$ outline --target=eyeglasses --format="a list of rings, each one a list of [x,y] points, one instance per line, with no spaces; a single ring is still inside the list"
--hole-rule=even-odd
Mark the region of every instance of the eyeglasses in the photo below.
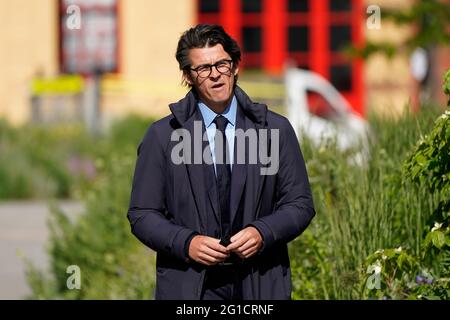
[[[196,68],[190,68],[190,70],[195,71],[197,74],[199,78],[207,78],[211,75],[212,71],[212,67],[215,67],[217,71],[221,74],[225,74],[229,73],[232,67],[232,62],[234,62],[230,59],[225,59],[219,61],[212,65],[202,65]]]

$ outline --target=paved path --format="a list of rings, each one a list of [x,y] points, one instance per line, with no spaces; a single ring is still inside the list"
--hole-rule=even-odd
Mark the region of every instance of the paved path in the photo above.
[[[26,282],[22,256],[26,257],[33,262],[33,264],[41,269],[48,268],[48,263],[46,247],[49,234],[47,226],[47,219],[49,215],[48,203],[44,201],[40,202],[19,202],[0,202],[0,299],[22,299],[31,292]],[[61,209],[70,217],[82,212],[83,207],[79,202],[67,201],[59,201],[58,203]]]

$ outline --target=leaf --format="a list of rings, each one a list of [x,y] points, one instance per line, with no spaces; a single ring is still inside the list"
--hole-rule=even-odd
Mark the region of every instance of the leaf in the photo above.
[[[418,154],[415,158],[415,159],[419,165],[424,166],[426,163],[428,159],[422,154]]]
[[[394,249],[387,249],[384,251],[384,255],[386,255],[388,259],[389,259],[393,258],[396,254],[396,251],[395,253]]]
[[[403,268],[402,268],[405,262],[407,263],[408,261],[407,262],[407,257],[405,255],[401,254],[400,255],[397,261],[397,264],[400,270],[403,270]]]
[[[436,230],[436,231],[431,232],[431,237],[433,245],[439,249],[440,249],[444,246],[446,241],[444,233],[440,231]]]
[[[439,296],[433,295],[429,295],[431,296],[424,296],[424,298],[426,298],[428,300],[442,300]]]
[[[432,232],[429,232],[426,236],[424,241],[423,244],[424,248],[428,248],[430,245],[432,241]]]

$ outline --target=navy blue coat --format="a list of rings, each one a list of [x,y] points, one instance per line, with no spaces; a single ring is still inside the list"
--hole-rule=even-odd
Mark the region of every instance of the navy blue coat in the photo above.
[[[172,114],[154,123],[150,126],[138,148],[138,156],[133,181],[128,217],[133,234],[147,246],[157,252],[157,274],[155,299],[200,299],[206,267],[189,259],[185,245],[195,232],[217,237],[210,219],[218,219],[217,197],[214,181],[205,174],[204,164],[176,164],[171,161],[172,148],[180,142],[171,140],[172,131],[179,128],[187,129],[193,136],[195,120],[201,121],[201,115],[197,107],[197,98],[192,89],[183,99],[169,106]],[[242,228],[249,225],[255,226],[263,236],[264,244],[259,253],[249,258],[241,269],[244,275],[242,285],[243,299],[290,299],[292,288],[287,243],[300,235],[309,224],[315,213],[304,160],[294,130],[286,118],[268,110],[266,105],[253,103],[243,90],[236,86],[234,92],[238,102],[236,127],[244,129],[279,129],[280,163],[278,172],[273,175],[260,175],[260,169],[263,165],[259,162],[255,164],[233,164],[230,211],[231,221],[239,216]]]

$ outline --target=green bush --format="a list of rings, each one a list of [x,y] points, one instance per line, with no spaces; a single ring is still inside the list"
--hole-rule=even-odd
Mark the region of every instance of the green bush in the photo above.
[[[369,256],[365,262],[365,266],[374,266],[378,268],[377,273],[370,276],[363,275],[363,296],[389,298],[396,299],[400,298],[415,299],[450,299],[450,110],[447,110],[436,120],[432,129],[427,135],[421,136],[412,153],[408,155],[402,167],[404,180],[402,184],[414,183],[415,187],[428,193],[428,198],[436,199],[426,211],[427,220],[426,227],[422,229],[420,250],[411,251],[411,255],[402,252],[397,256],[396,251],[392,249],[380,250]],[[369,278],[377,276],[384,286],[378,286],[377,290],[367,285]],[[448,93],[450,78],[450,70],[444,78],[444,92]],[[413,240],[406,238],[403,243],[410,245]],[[405,261],[410,261],[411,268],[405,268]],[[424,201],[425,197],[418,196],[417,202]],[[404,256],[409,259],[399,259]]]
[[[406,298],[412,292],[429,296],[442,294],[442,285],[431,294],[424,291],[433,289],[415,284],[416,272],[423,276],[440,268],[424,269],[420,258],[424,253],[429,221],[442,200],[440,193],[434,193],[403,177],[402,165],[415,142],[433,127],[433,121],[440,110],[423,107],[420,113],[406,115],[398,119],[386,119],[370,116],[370,123],[375,134],[370,146],[370,159],[364,167],[354,166],[348,161],[356,150],[339,152],[333,140],[318,149],[305,139],[301,144],[308,168],[317,214],[310,227],[289,245],[295,299]],[[154,285],[154,255],[132,236],[125,215],[127,209],[137,146],[149,123],[148,119],[131,117],[114,125],[108,137],[100,138],[93,144],[82,144],[78,149],[95,160],[97,178],[80,189],[79,193],[86,205],[86,212],[75,222],[70,221],[55,208],[52,213],[50,251],[51,267],[50,275],[28,264],[28,279],[33,291],[32,298],[96,299],[125,298],[146,299],[152,297]],[[366,270],[381,255],[387,257],[381,266],[386,278],[380,278],[380,290],[368,293],[365,286],[371,273]],[[65,270],[71,265],[78,265],[81,271],[81,290],[69,290],[66,285],[68,275]]]
[[[55,126],[48,128],[31,125],[15,128],[2,121],[0,125],[0,199],[46,198],[50,197],[65,198],[73,196],[75,190],[79,183],[92,179],[83,170],[71,172],[70,163],[79,159],[87,158],[93,148],[93,142],[81,126]]]
[[[359,286],[367,271],[366,258],[374,252],[383,248],[396,248],[406,242],[412,255],[420,254],[427,221],[432,214],[434,208],[439,202],[439,197],[409,181],[402,181],[402,164],[411,148],[423,133],[430,130],[438,110],[423,107],[419,114],[408,114],[398,119],[384,119],[371,115],[369,120],[375,135],[370,144],[370,159],[364,167],[355,167],[348,161],[355,151],[339,152],[334,141],[329,141],[319,149],[306,140],[301,143],[307,164],[317,214],[311,225],[304,234],[290,244],[290,253],[292,257],[294,292],[295,299],[357,299],[365,297]]]
[[[108,162],[100,162],[102,177],[97,180],[92,190],[85,194],[86,200],[86,213],[72,224],[65,215],[54,207],[50,224],[51,236],[49,252],[51,259],[51,278],[48,278],[41,272],[29,267],[29,282],[33,290],[33,298],[98,299],[147,299],[152,297],[153,278],[154,268],[153,255],[147,250],[131,235],[128,222],[125,217],[129,200],[128,196],[131,183],[131,174],[133,166],[133,157],[122,158],[112,154]],[[81,290],[69,290],[66,284],[68,276],[66,270],[69,265],[77,265],[81,271]],[[44,294],[51,293],[49,297]]]
[[[402,180],[402,163],[410,149],[423,133],[431,129],[436,112],[424,110],[419,114],[406,116],[397,120],[381,119],[372,116],[370,121],[376,135],[371,147],[371,159],[365,167],[353,167],[348,160],[353,152],[339,153],[333,140],[320,149],[305,140],[301,144],[306,159],[317,211],[317,216],[305,233],[290,244],[290,248],[295,299],[341,299],[366,297],[360,285],[367,273],[366,258],[380,248],[395,248],[407,242],[404,252],[414,257],[421,252],[426,223],[439,201],[438,197],[410,182]],[[154,284],[154,256],[132,236],[125,218],[137,145],[148,125],[148,121],[131,117],[114,126],[108,139],[98,141],[96,151],[97,157],[95,161],[98,174],[95,184],[81,194],[86,204],[86,213],[74,223],[70,222],[56,209],[53,213],[50,248],[51,270],[49,276],[29,265],[28,278],[33,291],[33,298],[97,299],[120,298],[133,298],[142,299],[151,297]],[[66,268],[70,265],[77,265],[81,268],[82,282],[81,290],[68,290],[66,286],[67,277]]]
[[[54,125],[45,127],[29,124],[25,126],[14,128],[4,121],[0,119],[0,199],[59,198],[78,198],[95,178],[97,173],[94,162],[96,158],[108,158],[107,154],[112,149],[120,150],[130,144],[137,145],[140,139],[139,134],[144,132],[149,120],[135,115],[131,115],[113,123],[109,132],[101,136],[90,136],[83,126],[75,124]]]
[[[98,147],[95,163],[98,176],[81,195],[84,199],[85,213],[75,221],[71,221],[53,205],[51,219],[49,224],[51,237],[49,247],[51,269],[49,274],[37,269],[31,264],[27,263],[27,279],[33,293],[29,298],[40,299],[150,299],[153,295],[155,268],[154,254],[146,248],[131,234],[129,224],[126,218],[131,188],[131,182],[137,146],[151,120],[127,118],[113,126],[111,133]],[[72,265],[79,266],[81,274],[81,288],[70,290],[67,286],[67,268]],[[128,132],[127,139],[122,140],[118,139]]]

